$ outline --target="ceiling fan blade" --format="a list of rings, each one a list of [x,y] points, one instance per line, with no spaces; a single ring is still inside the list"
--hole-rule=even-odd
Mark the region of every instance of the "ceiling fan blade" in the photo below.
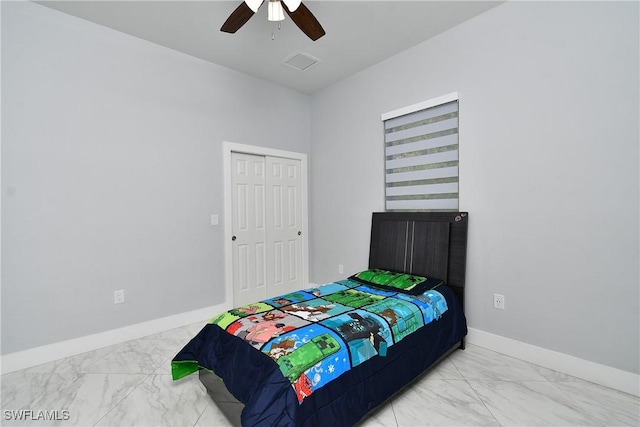
[[[311,12],[304,4],[300,4],[295,11],[291,12],[285,3],[283,3],[283,8],[297,26],[311,39],[315,41],[326,34],[320,23]]]
[[[229,33],[234,33],[244,25],[254,14],[253,10],[243,1],[231,14],[225,22],[221,28],[221,31]]]

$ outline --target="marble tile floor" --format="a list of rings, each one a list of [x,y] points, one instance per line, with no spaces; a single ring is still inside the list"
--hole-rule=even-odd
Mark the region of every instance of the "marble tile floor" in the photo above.
[[[202,328],[203,322],[7,374],[1,376],[1,425],[6,426],[227,426],[231,425],[222,412],[211,400],[195,374],[173,383],[170,373],[170,359]],[[360,427],[395,426],[639,426],[640,422],[638,398],[469,344],[464,351],[456,351],[429,373],[421,377],[361,422]],[[37,418],[37,411],[57,411],[59,421],[13,420],[20,410],[33,410],[33,418]]]

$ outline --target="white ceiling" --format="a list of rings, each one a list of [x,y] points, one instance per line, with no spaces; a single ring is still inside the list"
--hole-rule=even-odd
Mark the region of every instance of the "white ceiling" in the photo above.
[[[503,1],[433,1],[429,0],[399,1],[329,1],[307,0],[303,3],[311,10],[326,31],[326,35],[314,42],[307,38],[288,17],[280,25],[267,21],[265,4],[236,34],[224,33],[218,30],[242,0],[230,1],[211,0],[181,1],[61,1],[45,0],[38,3],[199,58],[305,93],[310,94],[424,41],[497,5]],[[294,52],[303,52],[319,59],[319,63],[302,72],[281,63]]]

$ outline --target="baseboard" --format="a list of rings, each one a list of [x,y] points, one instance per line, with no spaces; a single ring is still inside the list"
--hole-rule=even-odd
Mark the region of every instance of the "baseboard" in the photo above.
[[[640,375],[596,363],[561,353],[486,332],[477,329],[469,328],[466,342],[529,362],[547,368],[640,397]]]
[[[202,321],[203,322],[220,312],[230,309],[227,303],[169,316],[124,327],[60,342],[42,346],[1,356],[0,370],[3,374],[68,357],[131,340],[140,338]]]

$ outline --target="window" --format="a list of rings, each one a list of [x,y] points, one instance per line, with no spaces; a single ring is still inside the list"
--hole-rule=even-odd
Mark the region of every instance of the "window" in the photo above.
[[[457,211],[459,207],[458,199],[459,193],[458,128],[458,93],[453,93],[445,96],[388,113],[383,114],[385,138],[385,202],[387,211]]]

